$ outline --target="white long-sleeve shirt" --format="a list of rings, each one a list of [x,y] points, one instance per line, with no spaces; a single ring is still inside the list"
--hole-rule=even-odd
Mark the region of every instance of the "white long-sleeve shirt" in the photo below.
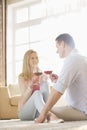
[[[65,61],[61,72],[59,76],[58,81],[54,84],[53,88],[62,93],[64,93],[66,89],[66,94],[67,101],[69,105],[70,106],[71,106],[81,111],[86,114],[87,114],[87,58],[83,56],[80,55],[76,50],[72,50],[70,54],[67,56]]]

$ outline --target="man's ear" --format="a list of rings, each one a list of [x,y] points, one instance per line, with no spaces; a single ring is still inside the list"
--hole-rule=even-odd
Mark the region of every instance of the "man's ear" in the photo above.
[[[62,40],[61,44],[65,49],[65,42],[63,41]]]

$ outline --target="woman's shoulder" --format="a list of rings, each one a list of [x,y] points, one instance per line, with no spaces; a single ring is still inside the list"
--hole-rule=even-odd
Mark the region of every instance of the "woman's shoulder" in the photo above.
[[[18,78],[19,81],[24,82],[25,81],[23,75],[19,75]]]

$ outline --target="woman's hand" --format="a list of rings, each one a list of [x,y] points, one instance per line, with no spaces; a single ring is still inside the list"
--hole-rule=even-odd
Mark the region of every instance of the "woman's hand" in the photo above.
[[[39,80],[39,76],[37,75],[33,75],[32,79],[28,82],[28,91],[32,91],[32,93],[35,91],[40,89]]]
[[[33,85],[38,85],[40,82],[40,76],[36,75],[33,75],[32,80]]]

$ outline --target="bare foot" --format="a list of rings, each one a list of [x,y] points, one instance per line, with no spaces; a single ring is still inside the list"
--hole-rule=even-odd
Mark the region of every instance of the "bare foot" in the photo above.
[[[48,122],[51,123],[63,123],[65,121],[62,119],[58,118],[55,114],[50,112],[47,117]]]
[[[48,121],[51,120],[57,120],[58,118],[56,115],[50,112],[50,114],[49,112],[47,117]]]

